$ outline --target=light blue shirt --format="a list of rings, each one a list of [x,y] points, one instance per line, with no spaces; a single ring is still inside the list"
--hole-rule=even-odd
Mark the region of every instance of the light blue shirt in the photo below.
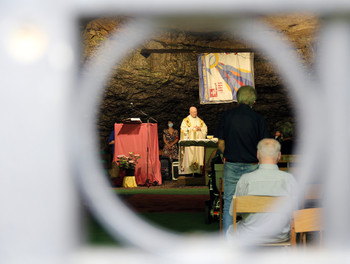
[[[277,165],[271,164],[260,164],[258,170],[247,174],[242,175],[239,181],[238,181],[235,194],[238,196],[254,195],[261,196],[284,196],[291,197],[296,206],[296,197],[297,185],[293,175],[279,170]],[[280,221],[284,223],[280,233],[275,235],[272,237],[267,237],[260,243],[272,243],[285,241],[289,239],[290,226],[289,222],[290,216],[288,213],[256,213],[252,214],[243,214],[241,221],[237,222],[236,229],[236,236],[238,237],[244,233],[245,235],[250,233],[252,237],[263,221],[265,223],[273,223],[272,218],[279,217]],[[231,224],[226,235],[229,240],[233,237],[233,228]],[[230,212],[231,216],[233,213],[233,205],[231,201]]]

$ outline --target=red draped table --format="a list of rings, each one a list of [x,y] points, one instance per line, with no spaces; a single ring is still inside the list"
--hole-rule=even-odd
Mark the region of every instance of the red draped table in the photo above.
[[[113,161],[117,161],[117,155],[128,155],[129,151],[135,154],[140,154],[141,156],[135,169],[135,173],[136,183],[139,185],[145,185],[147,182],[147,142],[149,147],[148,164],[148,183],[155,185],[158,184],[162,184],[161,170],[161,166],[159,158],[158,131],[156,123],[128,124],[123,124],[115,123],[115,149]]]

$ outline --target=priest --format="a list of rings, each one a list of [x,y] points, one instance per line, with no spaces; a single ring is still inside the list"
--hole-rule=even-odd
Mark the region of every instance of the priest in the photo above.
[[[183,119],[181,126],[181,139],[184,140],[188,139],[192,140],[201,139],[205,139],[207,134],[207,127],[203,120],[197,116],[197,108],[193,106],[189,110],[189,115]],[[197,174],[197,175],[201,173],[201,167],[203,167],[204,151],[204,147],[190,146],[184,148],[180,151],[183,151],[182,155],[182,159],[180,161],[180,170],[179,174]]]

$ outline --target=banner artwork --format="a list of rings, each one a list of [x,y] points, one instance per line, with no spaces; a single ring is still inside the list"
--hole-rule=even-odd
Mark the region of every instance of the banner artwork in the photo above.
[[[237,92],[240,87],[246,85],[254,86],[254,67],[253,69],[254,53],[242,52],[240,53],[210,53],[200,54],[198,57],[198,65],[200,85],[200,104],[208,104],[227,103],[235,101]]]

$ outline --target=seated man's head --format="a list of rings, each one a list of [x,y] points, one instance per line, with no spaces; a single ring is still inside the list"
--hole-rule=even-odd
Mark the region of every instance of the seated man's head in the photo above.
[[[192,117],[195,118],[197,117],[197,108],[193,106],[191,107],[190,108],[189,112]]]
[[[239,104],[246,104],[252,107],[255,102],[257,98],[257,94],[255,89],[253,87],[249,86],[243,86],[241,87],[240,87],[237,93],[237,100]]]
[[[257,157],[259,161],[260,164],[277,164],[281,156],[281,147],[280,143],[276,140],[274,139],[266,138],[261,140],[258,144],[257,149],[258,147],[257,153]]]

